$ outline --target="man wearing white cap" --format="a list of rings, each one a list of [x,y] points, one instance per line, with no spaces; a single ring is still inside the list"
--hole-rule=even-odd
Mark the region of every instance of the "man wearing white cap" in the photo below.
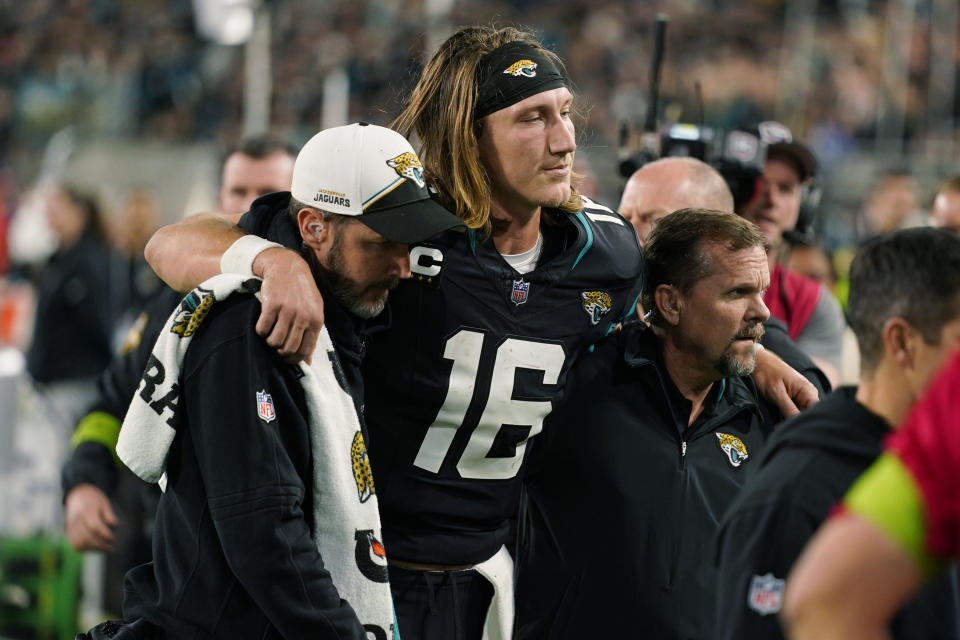
[[[123,623],[104,623],[90,633],[92,638],[316,638],[357,639],[394,637],[394,620],[376,498],[367,458],[360,367],[366,335],[386,323],[379,318],[390,289],[411,275],[408,245],[462,225],[457,218],[432,201],[418,172],[419,161],[404,137],[386,128],[352,124],[320,132],[304,145],[295,163],[291,191],[261,196],[251,208],[267,210],[282,227],[277,237],[288,244],[299,244],[325,300],[326,321],[310,365],[286,363],[256,332],[259,281],[248,275],[225,273],[209,279],[192,292],[166,322],[124,423],[116,449],[120,458],[137,475],[166,489],[158,509],[152,563],[132,569],[126,577]]]

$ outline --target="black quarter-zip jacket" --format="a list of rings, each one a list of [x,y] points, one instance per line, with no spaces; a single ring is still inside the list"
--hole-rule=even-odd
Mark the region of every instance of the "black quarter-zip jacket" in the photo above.
[[[649,637],[661,639],[706,637],[714,619],[715,581],[713,544],[719,522],[766,439],[769,427],[761,421],[756,389],[750,379],[728,378],[713,384],[701,415],[688,427],[691,403],[682,396],[664,367],[660,342],[643,324],[629,324],[585,355],[571,373],[570,394],[549,419],[533,452],[521,525],[517,567],[517,638]]]
[[[712,638],[725,639],[778,640],[784,638],[777,619],[785,579],[802,550],[855,479],[879,456],[890,428],[887,422],[856,401],[856,387],[841,387],[807,410],[778,427],[763,454],[750,471],[748,480],[723,520],[717,546],[718,578],[718,618]],[[895,619],[890,627],[893,637],[899,640],[911,639],[944,640],[959,638],[956,599],[949,574],[932,581]]]

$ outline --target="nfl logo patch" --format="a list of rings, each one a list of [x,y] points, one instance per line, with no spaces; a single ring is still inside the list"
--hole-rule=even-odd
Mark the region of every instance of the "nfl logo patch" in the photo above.
[[[513,285],[511,299],[515,305],[519,305],[525,303],[527,300],[529,292],[530,284],[525,282],[521,279],[513,282]]]
[[[268,423],[274,420],[276,416],[272,396],[264,391],[266,389],[256,392],[256,399],[258,416],[263,420]]]
[[[774,577],[770,572],[762,576],[754,575],[752,579],[748,596],[748,604],[750,608],[756,611],[761,615],[766,615],[779,612],[782,606],[784,587],[785,581]]]

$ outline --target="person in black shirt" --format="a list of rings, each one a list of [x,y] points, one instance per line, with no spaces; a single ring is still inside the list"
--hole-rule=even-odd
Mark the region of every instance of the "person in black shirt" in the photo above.
[[[783,602],[784,580],[806,544],[856,478],[882,453],[884,439],[903,419],[935,371],[960,344],[960,237],[943,230],[916,228],[888,234],[861,249],[851,265],[848,315],[861,351],[861,379],[858,387],[841,387],[822,402],[779,427],[723,521],[716,551],[718,566],[716,639],[783,639],[777,616]],[[895,638],[958,638],[957,607],[948,575],[930,584],[894,621],[891,630]]]
[[[327,321],[311,365],[287,363],[254,331],[260,303],[249,294],[260,282],[229,273],[215,277],[190,293],[163,327],[121,431],[116,451],[125,464],[143,479],[159,479],[165,491],[158,510],[152,562],[127,573],[123,611],[130,624],[161,628],[167,637],[260,638],[345,638],[390,637],[394,622],[375,494],[368,472],[360,365],[366,337],[378,323],[390,289],[410,276],[408,244],[462,226],[459,220],[431,200],[424,184],[389,163],[400,156],[409,164],[420,164],[405,138],[386,128],[358,124],[321,131],[302,148],[294,167],[291,190],[258,198],[252,208],[267,208],[281,235],[292,226],[327,300]],[[318,202],[317,194],[340,193],[342,205]]]
[[[757,393],[750,378],[768,311],[761,298],[769,279],[763,237],[756,227],[732,213],[686,208],[660,220],[645,243],[648,284],[643,296],[653,324],[629,323],[578,361],[570,374],[569,393],[549,418],[527,473],[527,495],[517,560],[517,638],[649,637],[662,639],[707,637],[714,624],[712,546],[719,520],[763,446],[771,425],[762,423]]]

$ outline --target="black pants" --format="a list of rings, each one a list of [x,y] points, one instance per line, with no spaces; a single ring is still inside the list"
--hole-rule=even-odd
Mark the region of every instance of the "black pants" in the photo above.
[[[405,640],[480,640],[486,615],[494,593],[492,584],[475,570],[471,569],[454,571],[415,571],[389,566],[389,579],[395,607],[400,639]]]

